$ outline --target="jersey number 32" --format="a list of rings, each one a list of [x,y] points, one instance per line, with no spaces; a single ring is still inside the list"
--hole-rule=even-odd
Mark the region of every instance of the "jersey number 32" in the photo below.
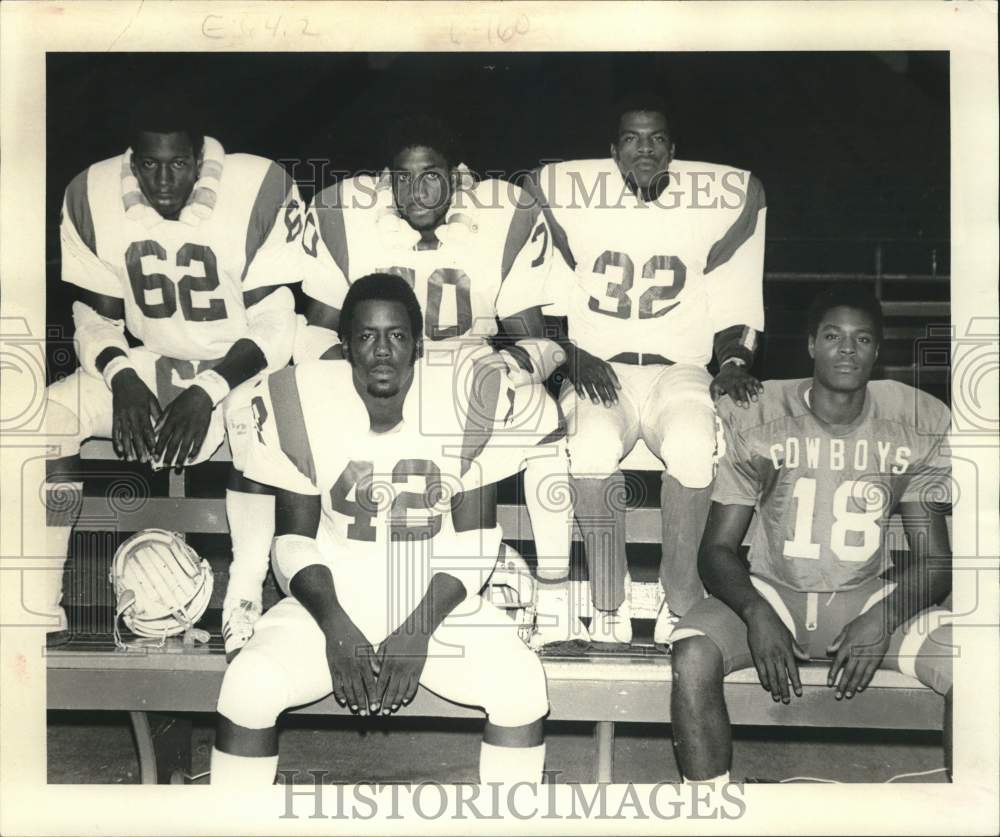
[[[675,299],[686,284],[686,265],[676,256],[657,255],[651,257],[643,264],[640,275],[645,287],[638,299],[638,319],[646,319],[664,316],[679,303],[670,301]],[[633,303],[632,292],[635,281],[635,267],[630,255],[618,251],[606,250],[594,261],[593,273],[605,276],[610,268],[619,270],[620,282],[608,281],[605,298],[590,297],[588,305],[590,310],[609,316],[622,319],[630,319],[633,313]],[[664,274],[669,274],[671,278],[669,284],[648,284]]]

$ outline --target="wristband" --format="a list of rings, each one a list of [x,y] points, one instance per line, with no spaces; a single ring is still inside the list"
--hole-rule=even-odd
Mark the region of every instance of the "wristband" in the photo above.
[[[127,355],[116,355],[106,364],[101,372],[101,374],[108,388],[112,389],[112,381],[116,374],[126,369],[131,369],[135,372],[135,366]]]
[[[231,390],[229,385],[225,378],[216,371],[209,369],[201,372],[196,375],[192,381],[191,386],[198,386],[204,390],[209,397],[214,407],[227,397]]]
[[[741,368],[747,368],[747,363],[743,358],[736,356],[732,356],[724,360],[720,366],[720,370],[727,364],[731,363],[735,364]]]

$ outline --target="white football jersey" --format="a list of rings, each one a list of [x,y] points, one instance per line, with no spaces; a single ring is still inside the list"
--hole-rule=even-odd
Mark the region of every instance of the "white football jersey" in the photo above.
[[[530,388],[515,388],[506,380],[506,369],[493,353],[477,348],[456,366],[432,355],[419,360],[404,404],[402,422],[389,432],[372,433],[366,407],[354,388],[351,365],[343,360],[309,362],[276,372],[255,383],[245,397],[250,405],[243,472],[251,479],[297,493],[321,496],[323,514],[318,541],[333,574],[339,599],[368,637],[382,637],[392,631],[420,603],[434,570],[434,544],[454,535],[450,501],[457,493],[496,481],[508,473],[484,473],[477,460],[493,446],[541,444],[562,434],[561,420],[551,398],[542,415],[534,415],[524,400],[531,398]],[[466,561],[482,561],[484,572],[492,571],[494,556],[467,556]],[[510,474],[519,469],[523,454],[507,457]],[[472,393],[476,393],[476,406],[470,408]]]
[[[623,352],[657,353],[679,363],[706,364],[711,359],[714,333],[736,324],[763,330],[762,280],[766,207],[761,183],[748,172],[706,163],[675,160],[670,163],[670,185],[654,202],[645,203],[628,188],[613,159],[564,162],[545,166],[537,177],[556,245],[571,270],[551,270],[547,299],[563,305],[571,338],[583,349],[605,360]]]
[[[425,317],[424,339],[439,340],[469,335],[488,337],[497,333],[497,320],[539,305],[552,250],[547,224],[533,201],[513,184],[492,179],[455,191],[446,221],[436,231],[441,244],[434,250],[418,250],[415,246],[419,235],[395,212],[390,179],[358,176],[323,190],[312,200],[303,235],[303,289],[306,294],[339,311],[350,282],[375,271],[399,275],[413,287]]]
[[[292,177],[278,164],[251,154],[224,154],[219,185],[211,212],[196,223],[166,220],[153,211],[139,218],[126,214],[127,200],[135,201],[135,192],[128,194],[124,185],[129,172],[124,155],[93,164],[73,180],[65,192],[61,225],[62,279],[96,293],[124,299],[126,328],[151,352],[180,360],[209,360],[223,357],[234,342],[244,336],[248,327],[243,292],[297,281],[299,240],[303,222],[301,201]]]

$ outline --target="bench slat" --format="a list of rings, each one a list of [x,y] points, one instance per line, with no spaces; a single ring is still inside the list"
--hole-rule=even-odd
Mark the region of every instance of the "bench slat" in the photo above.
[[[826,666],[805,666],[804,696],[788,706],[776,704],[746,672],[726,680],[726,695],[732,722],[739,725],[772,725],[890,729],[941,729],[942,700],[914,681],[892,672],[880,672],[866,692],[850,701],[836,701],[824,684]],[[213,663],[197,671],[166,668],[94,665],[94,655],[82,655],[91,661],[89,667],[65,666],[66,654],[48,660],[48,708],[54,710],[112,710],[214,713],[225,664],[221,655],[205,654],[202,659]],[[669,659],[662,662],[622,664],[543,659],[549,681],[550,719],[557,721],[615,721],[669,723]],[[413,702],[401,715],[415,717],[480,718],[481,711],[452,704],[421,688]],[[350,713],[330,697],[292,712],[303,715],[346,715]],[[136,663],[123,655],[119,655],[123,663]]]
[[[85,497],[77,529],[81,531],[110,531],[133,532],[146,528],[167,526],[174,530],[191,534],[215,534],[228,532],[224,499],[149,498],[136,510],[112,510],[104,497]],[[626,516],[629,543],[659,544],[661,537],[661,518],[659,510],[654,508],[628,509]],[[528,541],[534,538],[527,509],[521,505],[501,504],[498,508],[498,522],[502,526],[506,539]],[[901,519],[895,515],[890,521],[890,531],[902,550],[906,548]],[[574,526],[574,540],[579,541],[580,537]],[[950,532],[951,515],[947,519]],[[749,532],[745,543],[749,543]]]

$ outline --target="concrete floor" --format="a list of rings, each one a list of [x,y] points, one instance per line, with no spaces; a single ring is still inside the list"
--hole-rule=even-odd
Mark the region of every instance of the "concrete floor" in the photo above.
[[[475,722],[394,718],[368,722],[345,718],[294,718],[283,722],[279,770],[326,770],[328,783],[369,780],[379,782],[476,781],[481,726]],[[844,782],[883,782],[897,774],[942,769],[943,759],[939,733],[830,731],[768,728],[737,728],[732,778],[774,782],[802,776]],[[48,729],[48,775],[50,783],[138,783],[138,764],[128,719],[124,713],[51,712]],[[618,724],[614,778],[618,782],[650,783],[679,780],[666,725]],[[586,724],[556,723],[547,728],[547,770],[558,771],[558,782],[593,782],[593,728]],[[211,716],[197,716],[193,744],[193,775],[207,771],[213,736]],[[901,781],[945,782],[943,772]]]

